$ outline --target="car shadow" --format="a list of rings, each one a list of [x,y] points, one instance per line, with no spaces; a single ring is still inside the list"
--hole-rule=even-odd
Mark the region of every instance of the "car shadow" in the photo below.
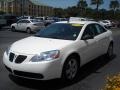
[[[112,60],[117,57],[116,56],[115,54],[112,58],[113,59],[108,59],[103,56],[101,56],[94,60],[88,63],[82,67],[81,67],[77,77],[74,81],[67,83],[59,79],[49,80],[44,81],[38,80],[34,80],[22,78],[13,76],[14,75],[9,74],[9,78],[15,83],[20,86],[21,86],[37,90],[56,90],[64,88],[70,86],[79,82],[84,79],[90,75],[94,73],[101,73],[99,72],[98,71],[98,70],[107,64]]]
[[[11,30],[9,31],[18,33],[29,34],[25,31],[19,31],[21,30],[11,31]],[[32,31],[30,34],[34,34]]]

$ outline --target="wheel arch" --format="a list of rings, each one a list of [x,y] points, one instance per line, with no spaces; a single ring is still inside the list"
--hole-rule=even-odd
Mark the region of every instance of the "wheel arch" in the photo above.
[[[29,27],[25,28],[28,29],[32,29]]]
[[[63,63],[62,61],[62,66],[61,77],[63,77],[63,72],[65,64],[69,57],[70,58],[72,56],[74,56],[78,59],[76,59],[78,63],[80,69],[81,63],[81,59],[80,55],[76,52],[71,52],[73,53],[69,53],[65,58]]]
[[[62,71],[63,69],[63,68],[67,59],[72,56],[76,56],[77,60],[79,64],[79,68],[81,65],[81,56],[76,52],[71,52],[73,53],[69,53],[66,57],[65,56],[63,61],[62,64]]]
[[[15,26],[11,26],[11,28],[17,28]]]

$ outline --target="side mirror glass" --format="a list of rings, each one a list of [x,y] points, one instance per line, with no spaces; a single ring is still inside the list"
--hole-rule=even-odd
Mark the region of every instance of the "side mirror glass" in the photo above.
[[[91,39],[95,38],[91,35],[84,35],[82,38],[82,40],[85,40]]]

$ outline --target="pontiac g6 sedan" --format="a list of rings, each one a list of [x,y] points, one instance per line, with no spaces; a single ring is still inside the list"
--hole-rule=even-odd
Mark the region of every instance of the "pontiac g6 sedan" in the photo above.
[[[75,79],[81,66],[102,55],[105,55],[110,58],[113,54],[113,43],[112,32],[108,30],[107,30],[102,26],[99,23],[91,21],[61,21],[63,22],[58,22],[50,25],[42,30],[39,31],[36,35],[25,38],[21,40],[17,41],[10,46],[9,47],[5,52],[3,57],[3,61],[5,66],[12,75],[21,77],[26,78],[42,80],[47,80],[57,78],[61,78],[67,81],[70,81]]]

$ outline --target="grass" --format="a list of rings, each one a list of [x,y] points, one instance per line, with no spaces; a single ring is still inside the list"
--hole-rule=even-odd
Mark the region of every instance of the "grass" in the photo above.
[[[106,84],[104,88],[104,89],[101,90],[120,90],[120,72],[119,74],[113,75],[107,77]]]

